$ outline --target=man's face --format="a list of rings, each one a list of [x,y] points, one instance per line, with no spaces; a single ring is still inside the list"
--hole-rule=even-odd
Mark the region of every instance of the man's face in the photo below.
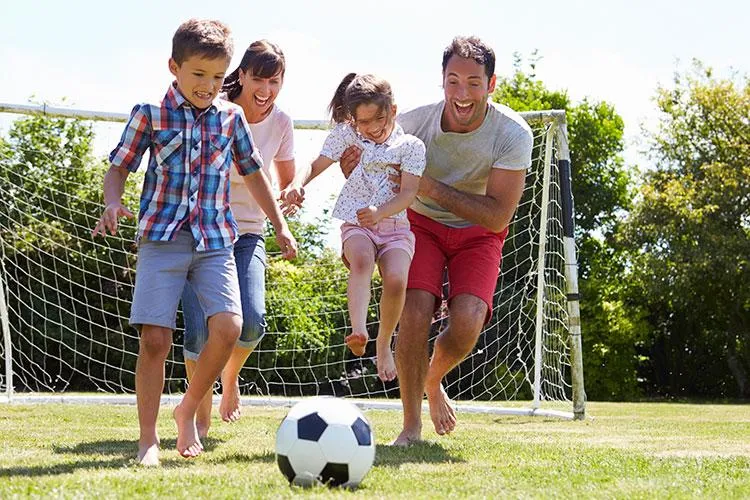
[[[443,75],[443,84],[445,100],[445,108],[442,119],[442,125],[445,131],[462,133],[476,130],[482,123],[485,115],[489,94],[494,90],[496,78],[494,74],[490,79],[485,73],[485,67],[471,59],[453,55],[449,60]]]
[[[178,88],[184,97],[194,106],[199,109],[204,109],[209,107],[217,96],[223,83],[226,72],[230,62],[228,58],[220,58],[210,59],[195,55],[188,58],[179,65],[170,57],[169,64],[170,72],[175,76]]]

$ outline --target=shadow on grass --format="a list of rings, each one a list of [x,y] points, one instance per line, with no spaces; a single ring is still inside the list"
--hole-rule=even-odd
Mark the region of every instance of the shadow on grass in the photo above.
[[[407,447],[401,447],[382,445],[376,445],[376,454],[374,466],[385,467],[397,467],[406,463],[424,463],[465,462],[465,460],[452,455],[445,450],[440,444],[427,442],[420,442]],[[262,453],[248,454],[238,453],[212,460],[212,463],[234,463],[241,462],[276,463],[276,453],[267,451]]]
[[[53,452],[60,454],[71,454],[90,455],[94,454],[107,455],[117,455],[130,456],[135,454],[138,448],[137,441],[133,440],[102,440],[80,443],[73,446],[65,446],[53,445]],[[207,437],[202,440],[205,451],[212,451],[225,440],[211,437]],[[167,450],[176,448],[176,439],[162,439],[160,446],[161,450]]]

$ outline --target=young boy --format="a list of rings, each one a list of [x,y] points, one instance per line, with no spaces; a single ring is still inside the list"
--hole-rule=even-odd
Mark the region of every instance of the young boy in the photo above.
[[[160,105],[144,104],[135,106],[119,143],[109,156],[111,166],[104,179],[104,199],[106,207],[92,234],[116,233],[119,216],[134,217],[120,202],[127,176],[137,170],[146,149],[150,155],[140,200],[137,274],[130,323],[140,330],[140,346],[136,369],[136,391],[140,432],[138,462],[144,465],[159,465],[156,424],[164,381],[165,360],[170,350],[179,300],[186,281],[190,282],[208,319],[209,338],[198,360],[189,388],[173,414],[177,427],[177,450],[184,457],[196,457],[203,449],[196,430],[195,415],[199,402],[210,389],[226,362],[239,335],[242,322],[239,289],[232,249],[238,228],[229,208],[229,175],[233,162],[251,193],[272,222],[280,246],[286,257],[296,254],[296,244],[275,201],[268,181],[260,169],[262,161],[253,143],[247,122],[240,107],[217,98],[234,49],[229,29],[219,21],[189,20],[180,26],[174,36],[169,68],[175,79]]]

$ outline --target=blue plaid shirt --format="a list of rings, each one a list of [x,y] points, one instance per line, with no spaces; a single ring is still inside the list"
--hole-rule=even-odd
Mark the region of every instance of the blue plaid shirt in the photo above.
[[[232,245],[237,236],[237,226],[230,209],[229,196],[229,175],[233,162],[241,175],[253,173],[262,167],[261,157],[254,145],[248,124],[240,107],[218,98],[208,109],[200,110],[190,104],[173,83],[159,106],[150,104],[139,104],[134,107],[119,143],[109,155],[110,164],[135,172],[139,167],[143,155],[148,149],[150,156],[142,190],[138,220],[138,238],[156,241],[171,241],[186,222],[194,237],[197,251],[223,248]]]

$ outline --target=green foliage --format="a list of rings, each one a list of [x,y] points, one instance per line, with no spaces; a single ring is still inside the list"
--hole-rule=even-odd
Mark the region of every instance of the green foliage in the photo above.
[[[654,392],[675,396],[692,395],[750,396],[750,211],[750,84],[747,78],[716,79],[710,69],[695,61],[692,70],[676,74],[672,88],[659,88],[656,101],[662,114],[657,132],[648,133],[655,169],[646,173],[638,202],[623,233],[623,243],[631,249],[632,279],[643,298],[652,332],[647,351],[651,361],[647,375],[652,380]]]
[[[617,247],[615,239],[622,213],[631,207],[632,194],[629,189],[633,172],[624,166],[622,156],[624,122],[610,103],[586,99],[573,104],[565,91],[550,90],[534,76],[538,57],[533,53],[529,68],[524,71],[522,58],[516,55],[516,71],[511,77],[499,79],[492,99],[519,111],[565,109],[571,161],[580,283],[584,371],[587,395],[593,399],[613,399],[630,398],[638,396],[637,369],[642,361],[635,348],[643,333],[639,310],[623,299],[627,292],[622,253]]]

